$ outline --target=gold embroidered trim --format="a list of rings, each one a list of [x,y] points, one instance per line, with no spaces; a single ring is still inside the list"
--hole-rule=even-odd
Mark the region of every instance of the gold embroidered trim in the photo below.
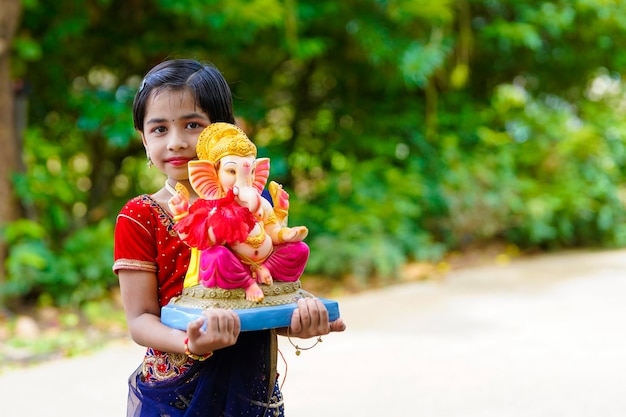
[[[135,270],[151,272],[157,272],[157,266],[154,262],[144,261],[129,259],[123,258],[116,260],[113,266],[113,272],[123,269]]]
[[[253,400],[250,401],[250,403],[256,406],[266,408],[270,408],[274,409],[283,406],[284,402],[284,400],[283,399],[279,399],[275,394],[271,398],[273,402],[269,403],[269,404],[264,402]]]
[[[118,214],[118,219],[121,218],[125,218],[134,223],[140,227],[150,236],[152,236],[151,232],[140,222],[132,217],[129,216],[124,214],[120,214],[119,216]]]
[[[188,362],[187,356],[183,354],[171,353],[167,353],[163,355],[146,356],[143,361],[142,367],[142,371],[144,378],[150,377],[157,381],[163,381],[175,377],[179,375],[179,369]]]
[[[170,236],[174,237],[178,236],[177,232],[173,229],[174,223],[175,225],[175,220],[170,213],[165,210],[153,197],[149,195],[145,195],[145,198],[149,201],[151,206],[158,212],[157,216],[162,226],[164,226],[168,232]]]

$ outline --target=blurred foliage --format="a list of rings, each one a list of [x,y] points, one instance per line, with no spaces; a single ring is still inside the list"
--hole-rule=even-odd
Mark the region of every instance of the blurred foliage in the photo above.
[[[80,309],[63,307],[42,306],[24,311],[7,318],[0,316],[0,374],[7,370],[31,365],[39,362],[62,357],[71,357],[102,348],[105,343],[117,338],[127,338],[127,332],[124,312],[120,306],[118,294],[105,300],[83,302]],[[32,317],[24,313],[31,313]]]
[[[117,212],[132,195],[156,190],[163,179],[145,167],[145,153],[131,123],[131,99],[145,71],[165,58],[188,57],[214,62],[233,86],[236,112],[264,155],[272,158],[272,177],[292,193],[291,223],[309,225],[312,250],[307,272],[339,277],[351,273],[364,283],[374,275],[392,279],[405,262],[439,260],[447,253],[473,244],[504,240],[523,249],[625,245],[624,198],[626,123],[623,117],[625,92],[621,77],[626,65],[626,0],[531,1],[493,0],[350,0],[342,1],[282,0],[217,1],[197,0],[70,0],[62,2],[24,0],[24,17],[13,50],[13,73],[28,86],[29,117],[23,145],[26,170],[15,175],[15,190],[24,206],[24,219],[4,227],[3,236],[10,243],[9,278],[2,292],[21,297],[51,297],[58,303],[82,303],[102,296],[116,281],[112,273],[112,229]]]

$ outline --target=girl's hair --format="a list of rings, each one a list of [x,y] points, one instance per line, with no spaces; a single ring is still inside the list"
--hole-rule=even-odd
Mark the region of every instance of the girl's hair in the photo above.
[[[136,94],[133,104],[133,117],[135,130],[142,131],[146,112],[147,103],[153,92],[158,93],[166,89],[177,90],[190,89],[193,94],[196,105],[208,115],[211,122],[225,122],[235,124],[232,106],[232,97],[230,89],[225,79],[217,68],[209,64],[203,64],[194,60],[177,59],[165,61],[157,65],[146,74]]]

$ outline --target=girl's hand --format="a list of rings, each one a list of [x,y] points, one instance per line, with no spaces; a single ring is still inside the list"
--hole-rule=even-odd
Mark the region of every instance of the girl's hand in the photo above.
[[[203,311],[203,316],[189,323],[187,328],[188,346],[190,351],[197,355],[202,355],[215,350],[234,345],[236,342],[240,332],[240,320],[238,315],[231,310],[221,309],[208,309]],[[206,321],[206,330],[201,328]]]
[[[333,322],[329,322],[328,312],[322,302],[316,298],[306,298],[298,300],[297,307],[292,316],[291,323],[289,330],[289,336],[297,337],[303,339],[325,335],[331,332],[340,332],[346,329],[345,322],[340,318]]]

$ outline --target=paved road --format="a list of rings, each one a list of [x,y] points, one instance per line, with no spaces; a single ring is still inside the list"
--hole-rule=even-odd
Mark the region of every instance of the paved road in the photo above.
[[[506,266],[476,267],[453,272],[440,281],[412,283],[340,299],[340,309],[350,328],[346,333],[330,335],[317,347],[297,357],[288,343],[281,341],[281,348],[287,363],[279,363],[279,372],[287,373],[283,388],[288,417],[338,416],[503,417],[567,416],[624,417],[626,413],[626,250],[596,253],[572,253],[518,260]],[[50,363],[26,370],[13,371],[0,375],[0,413],[3,417],[58,416],[114,417],[124,415],[127,377],[142,356],[142,349],[129,342],[114,345],[92,355]]]

